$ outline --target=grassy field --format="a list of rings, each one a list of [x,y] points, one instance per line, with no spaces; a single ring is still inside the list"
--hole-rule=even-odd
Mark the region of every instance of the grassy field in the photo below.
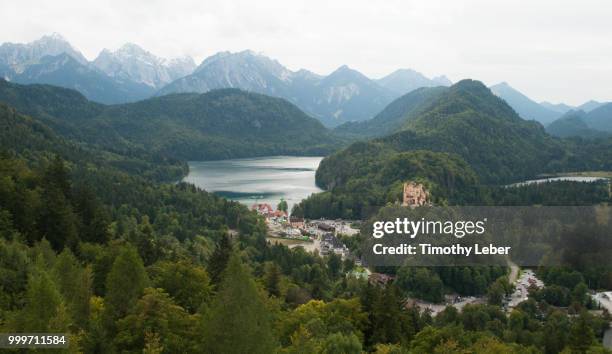
[[[273,244],[278,243],[287,246],[301,244],[307,244],[312,242],[310,242],[301,240],[284,238],[271,237],[267,237],[266,240]]]

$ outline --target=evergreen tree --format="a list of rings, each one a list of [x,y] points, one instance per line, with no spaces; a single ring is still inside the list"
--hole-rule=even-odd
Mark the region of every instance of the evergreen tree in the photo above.
[[[595,335],[593,330],[589,323],[588,314],[585,310],[575,319],[571,326],[569,339],[569,343],[571,348],[573,352],[580,353],[586,353],[590,346],[595,343]]]
[[[118,332],[115,338],[115,347],[121,352],[142,351],[153,346],[152,335],[157,335],[157,347],[161,347],[163,353],[187,353],[196,351],[196,337],[195,328],[197,328],[195,318],[187,313],[183,308],[175,304],[169,296],[160,289],[146,288],[142,297],[126,317],[118,321]]]
[[[28,281],[28,270],[30,266],[30,260],[27,254],[27,248],[16,240],[10,241],[0,238],[0,311],[12,309],[22,302]]]
[[[68,200],[60,189],[50,186],[43,191],[43,209],[39,224],[39,233],[49,241],[55,250],[62,250],[65,245],[75,249],[78,242],[77,219]]]
[[[222,280],[219,286],[219,290],[209,310],[204,316],[202,333],[203,339],[203,351],[209,353],[233,353],[240,354],[244,353],[265,354],[273,352],[276,346],[272,328],[270,314],[264,303],[253,279],[237,255],[233,254],[230,258]]]
[[[402,304],[398,295],[398,291],[396,287],[389,284],[382,292],[382,294],[374,304],[372,312],[373,321],[372,325],[373,329],[372,338],[372,343],[399,343],[401,339],[401,332],[402,328],[401,317],[401,308]]]
[[[505,294],[505,290],[503,284],[497,281],[492,284],[489,287],[487,294],[488,303],[492,305],[501,305],[503,298]]]
[[[105,305],[106,321],[114,321],[125,316],[134,306],[143,293],[144,288],[148,285],[147,275],[142,261],[135,249],[129,246],[123,249],[114,262],[111,270],[107,277],[106,286]],[[112,328],[113,324],[109,322],[106,323]]]
[[[70,200],[72,195],[71,190],[71,184],[69,174],[64,162],[62,158],[58,155],[56,155],[44,172],[44,184],[49,188],[57,189],[66,199]]]
[[[288,204],[285,200],[281,198],[281,199],[277,206],[277,210],[284,211],[284,212],[288,212]]]
[[[228,235],[225,233],[217,244],[215,249],[209,260],[207,269],[211,279],[211,283],[214,285],[218,285],[221,281],[222,275],[225,269],[231,254],[232,250],[232,246],[231,241]]]
[[[176,303],[184,308],[189,312],[194,313],[205,303],[209,301],[212,291],[210,283],[210,279],[204,268],[192,264],[186,261],[180,261],[176,263],[167,261],[157,263],[151,267],[150,272],[153,286],[164,289],[173,298]]]
[[[266,289],[270,295],[277,296],[275,297],[280,297],[281,293],[281,271],[279,266],[275,262],[271,262],[266,265],[266,270],[264,276],[264,281]]]
[[[56,259],[53,269],[53,273],[57,286],[65,301],[68,309],[76,325],[82,328],[86,328],[90,312],[90,298],[92,294],[92,278],[90,269],[81,267],[77,260],[69,249],[65,249]]]
[[[103,244],[107,242],[109,238],[108,227],[110,218],[91,188],[87,186],[81,186],[75,191],[74,200],[75,210],[79,216],[80,220],[80,237],[82,241]]]
[[[13,327],[15,331],[22,332],[67,332],[71,320],[60,293],[47,272],[43,270],[39,260],[35,268],[29,278],[27,288],[25,299],[26,305],[21,311],[17,313]]]
[[[335,333],[328,336],[323,343],[321,352],[325,354],[358,354],[362,353],[362,346],[360,341],[358,337],[354,334],[344,335],[340,333]]]
[[[327,265],[329,270],[330,276],[334,279],[338,277],[342,268],[342,260],[340,256],[334,253],[331,253],[328,257],[327,261]]]

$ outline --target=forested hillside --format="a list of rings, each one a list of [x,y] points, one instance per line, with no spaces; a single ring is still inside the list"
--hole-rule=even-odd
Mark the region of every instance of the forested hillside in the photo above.
[[[309,217],[332,217],[363,218],[387,203],[399,200],[399,184],[408,179],[421,179],[428,182],[438,203],[462,204],[495,203],[488,196],[495,186],[523,180],[547,172],[611,170],[611,139],[592,140],[572,139],[561,140],[549,136],[539,123],[521,119],[507,104],[478,81],[464,80],[448,88],[442,88],[424,101],[415,98],[419,91],[407,95],[390,105],[386,111],[371,121],[358,124],[384,127],[383,118],[390,117],[396,127],[392,134],[366,142],[358,142],[325,158],[316,173],[316,182],[329,192],[314,195],[305,201],[295,210]],[[437,156],[448,156],[438,163],[433,163],[424,153],[414,155],[419,150],[442,153]],[[406,154],[413,154],[413,160],[398,163]]]
[[[430,98],[431,102],[420,108],[414,113],[413,106],[405,106],[406,113],[395,115],[404,118],[397,121],[398,128],[390,135],[373,140],[372,144],[382,146],[390,151],[399,152],[419,149],[451,153],[460,156],[474,169],[484,183],[493,183],[508,182],[537,174],[549,161],[562,156],[564,152],[561,144],[547,135],[538,123],[523,120],[502,100],[492,94],[488,88],[476,81],[464,80]],[[330,175],[342,174],[342,169],[335,168],[331,158],[322,162],[318,172],[317,183],[324,187],[330,187]],[[344,160],[350,160],[350,149],[344,152]]]
[[[0,80],[0,101],[15,107],[21,111],[41,120],[60,134],[68,138],[95,145],[124,154],[147,154],[167,158],[186,160],[209,160],[229,158],[286,154],[301,155],[318,155],[330,152],[340,144],[321,123],[301,112],[298,108],[282,99],[231,89],[213,91],[205,94],[177,94],[155,98],[130,104],[107,106],[91,102],[75,91],[44,85],[19,85]]]
[[[372,119],[359,122],[352,122],[346,123],[334,129],[337,134],[354,138],[367,138],[378,137],[390,134],[402,127],[406,122],[426,109],[436,98],[447,90],[447,87],[425,87],[414,90],[395,100],[388,105]]]

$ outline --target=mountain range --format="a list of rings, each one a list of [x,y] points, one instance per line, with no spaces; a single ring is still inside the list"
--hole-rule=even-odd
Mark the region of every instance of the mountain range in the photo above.
[[[579,109],[569,111],[546,127],[547,132],[552,135],[562,137],[568,137],[577,136],[585,138],[595,138],[612,135],[612,103],[609,103],[600,105],[596,108],[587,112],[583,110]]]
[[[77,90],[91,100],[108,104],[130,102],[139,100],[153,96],[162,86],[193,71],[195,64],[191,58],[186,57],[168,60],[157,57],[133,44],[127,44],[115,51],[103,50],[95,60],[90,62],[76,49],[59,34],[52,34],[26,44],[16,43],[5,43],[0,46],[0,75],[7,80],[22,84],[37,83],[54,85]]]
[[[91,62],[61,36],[54,34],[26,44],[5,43],[0,46],[0,75],[7,80],[23,84],[36,83],[51,84],[77,90],[93,101],[108,104],[132,102],[169,93],[202,93],[221,88],[236,88],[286,99],[328,126],[335,126],[348,121],[366,120],[378,113],[392,100],[416,88],[451,84],[450,80],[443,76],[431,79],[411,69],[401,69],[379,80],[372,79],[344,65],[325,77],[306,70],[291,71],[277,61],[249,50],[234,53],[221,52],[206,58],[198,67],[190,56],[169,60],[158,57],[134,44],[129,43],[114,51],[105,49]]]
[[[528,97],[505,82],[490,86],[491,91],[498,96],[502,98],[524,119],[537,121],[546,126],[562,116],[572,110],[581,110],[585,112],[591,111],[605,104],[604,103],[591,100],[579,106],[575,107],[562,103],[554,104],[546,101],[538,103]]]
[[[60,35],[52,34],[26,44],[6,43],[0,45],[0,77],[13,82],[26,84],[35,83],[49,84],[77,90],[90,100],[106,104],[126,103],[171,93],[202,93],[221,88],[233,88],[283,98],[294,104],[307,114],[316,118],[328,127],[336,127],[345,123],[367,121],[378,114],[389,114],[382,112],[388,104],[405,94],[424,87],[449,87],[453,83],[444,76],[429,78],[412,69],[399,69],[380,79],[372,79],[344,64],[328,75],[320,75],[304,69],[293,71],[273,59],[249,50],[238,52],[220,52],[205,59],[198,65],[189,57],[170,59],[161,58],[134,44],[128,43],[113,51],[105,49],[91,62]],[[524,119],[537,121],[546,126],[571,110],[581,110],[588,112],[604,104],[593,100],[577,107],[560,103],[536,102],[504,82],[490,87],[492,92],[503,99]],[[371,133],[381,133],[384,129],[377,127]]]
[[[277,61],[248,50],[236,53],[222,52],[208,58],[190,75],[174,81],[160,90],[159,95],[177,92],[206,92],[211,89],[231,87],[284,98],[295,104],[307,113],[317,118],[327,126],[333,127],[345,122],[366,120],[378,113],[390,102],[401,95],[422,86],[450,85],[450,81],[444,77],[429,79],[413,70],[399,70],[380,80],[372,80],[361,73],[345,65],[340,67],[327,76],[321,76],[306,70],[292,71],[282,65]]]

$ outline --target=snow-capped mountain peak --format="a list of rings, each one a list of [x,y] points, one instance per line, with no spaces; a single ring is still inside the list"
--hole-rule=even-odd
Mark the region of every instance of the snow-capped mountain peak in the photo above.
[[[126,80],[145,84],[154,88],[158,88],[180,77],[190,74],[196,66],[192,59],[187,57],[170,60],[158,57],[135,44],[131,43],[126,43],[118,49],[114,51],[104,49],[94,61],[93,65],[108,75],[121,80]]]
[[[56,56],[65,53],[77,61],[82,64],[87,64],[87,59],[78,51],[71,46],[71,44],[58,33],[44,36],[38,39],[28,43],[5,43],[0,46],[0,62],[10,68],[17,73],[23,72],[27,66],[38,63],[44,56]]]

